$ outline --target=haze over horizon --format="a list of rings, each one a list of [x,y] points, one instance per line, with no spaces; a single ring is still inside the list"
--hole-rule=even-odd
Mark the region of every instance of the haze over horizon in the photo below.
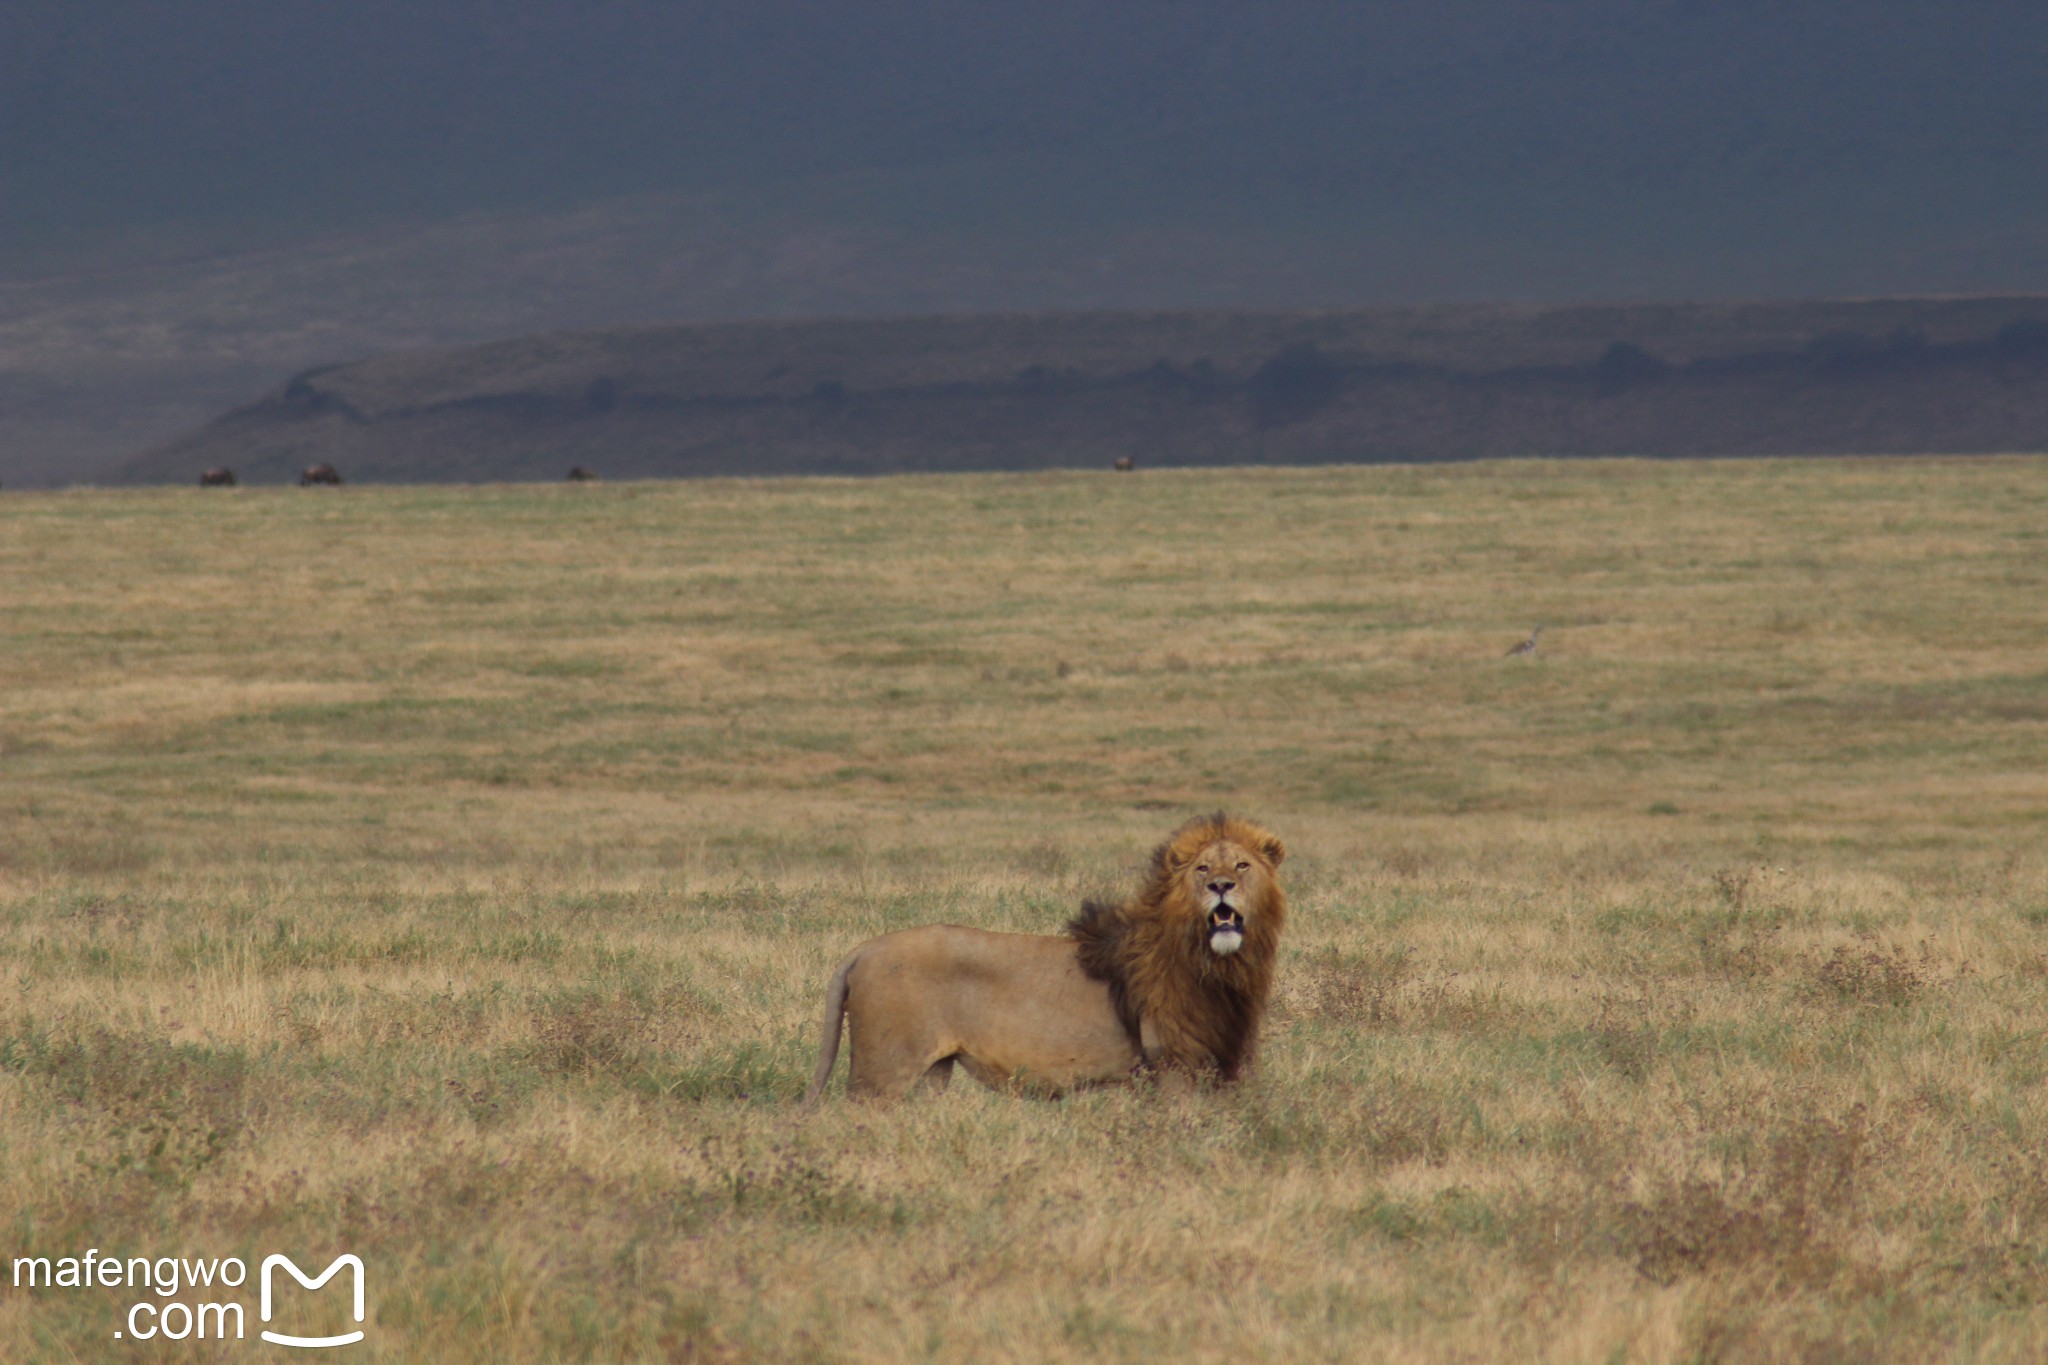
[[[0,14],[0,478],[61,483],[174,434],[304,367],[388,350],[611,322],[1062,308],[1335,307],[1404,302],[1766,298],[2048,291],[2048,122],[2041,119],[2048,9],[2007,2],[1956,8],[1888,0],[1857,6],[1476,0],[1432,6],[1156,2],[996,9],[889,0],[869,4],[609,5],[198,0],[90,8],[25,0]]]

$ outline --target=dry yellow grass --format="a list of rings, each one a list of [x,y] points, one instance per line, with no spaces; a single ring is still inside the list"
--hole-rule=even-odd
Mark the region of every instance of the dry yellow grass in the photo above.
[[[364,1360],[720,1359],[2037,1360],[2048,1354],[2048,851],[2048,460],[1546,464],[571,487],[6,494],[0,521],[0,1268],[22,1255],[363,1256],[372,1300]],[[1224,805],[1285,836],[1295,908],[1260,1076],[1237,1093],[1182,1101],[1123,1091],[1034,1104],[960,1084],[938,1100],[797,1114],[825,973],[862,936],[935,919],[1049,933],[1087,892],[1119,889],[1173,822]],[[22,1290],[0,1277],[0,1358],[122,1360],[129,1289]],[[1535,658],[1500,656],[1541,621]]]

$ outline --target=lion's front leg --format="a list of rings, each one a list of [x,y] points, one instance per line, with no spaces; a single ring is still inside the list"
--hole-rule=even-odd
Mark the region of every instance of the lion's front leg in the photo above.
[[[1140,1019],[1140,1041],[1142,1060],[1136,1071],[1152,1077],[1162,1093],[1186,1094],[1213,1084],[1219,1078],[1219,1064],[1207,1047],[1175,1030],[1163,1028],[1150,1016]]]

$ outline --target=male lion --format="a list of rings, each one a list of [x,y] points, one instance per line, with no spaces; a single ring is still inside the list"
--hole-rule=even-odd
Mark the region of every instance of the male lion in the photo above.
[[[1285,848],[1275,834],[1220,813],[1186,823],[1156,849],[1138,897],[1124,904],[1086,903],[1062,936],[1033,936],[937,924],[890,933],[861,944],[838,967],[829,982],[820,1059],[804,1104],[815,1104],[834,1070],[844,1017],[850,1033],[849,1095],[896,1098],[921,1077],[929,1089],[944,1089],[957,1062],[983,1084],[1046,1094],[1126,1081],[1156,1069],[1184,1084],[1191,1077],[1234,1081],[1251,1062],[1259,1023],[1268,999],[1286,903],[1275,873]]]

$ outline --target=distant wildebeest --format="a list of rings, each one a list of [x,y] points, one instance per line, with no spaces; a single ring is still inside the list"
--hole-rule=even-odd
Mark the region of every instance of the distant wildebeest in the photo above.
[[[199,487],[237,487],[237,480],[233,470],[224,466],[206,469],[200,476]]]
[[[343,481],[333,465],[326,463],[320,463],[304,467],[300,480],[301,487],[317,484],[340,486]]]
[[[1114,469],[1118,472],[1132,472],[1134,468],[1134,460],[1127,455],[1116,459],[1114,463]]]
[[[580,465],[571,468],[566,476],[566,480],[577,482],[597,481],[598,477],[596,473]]]

